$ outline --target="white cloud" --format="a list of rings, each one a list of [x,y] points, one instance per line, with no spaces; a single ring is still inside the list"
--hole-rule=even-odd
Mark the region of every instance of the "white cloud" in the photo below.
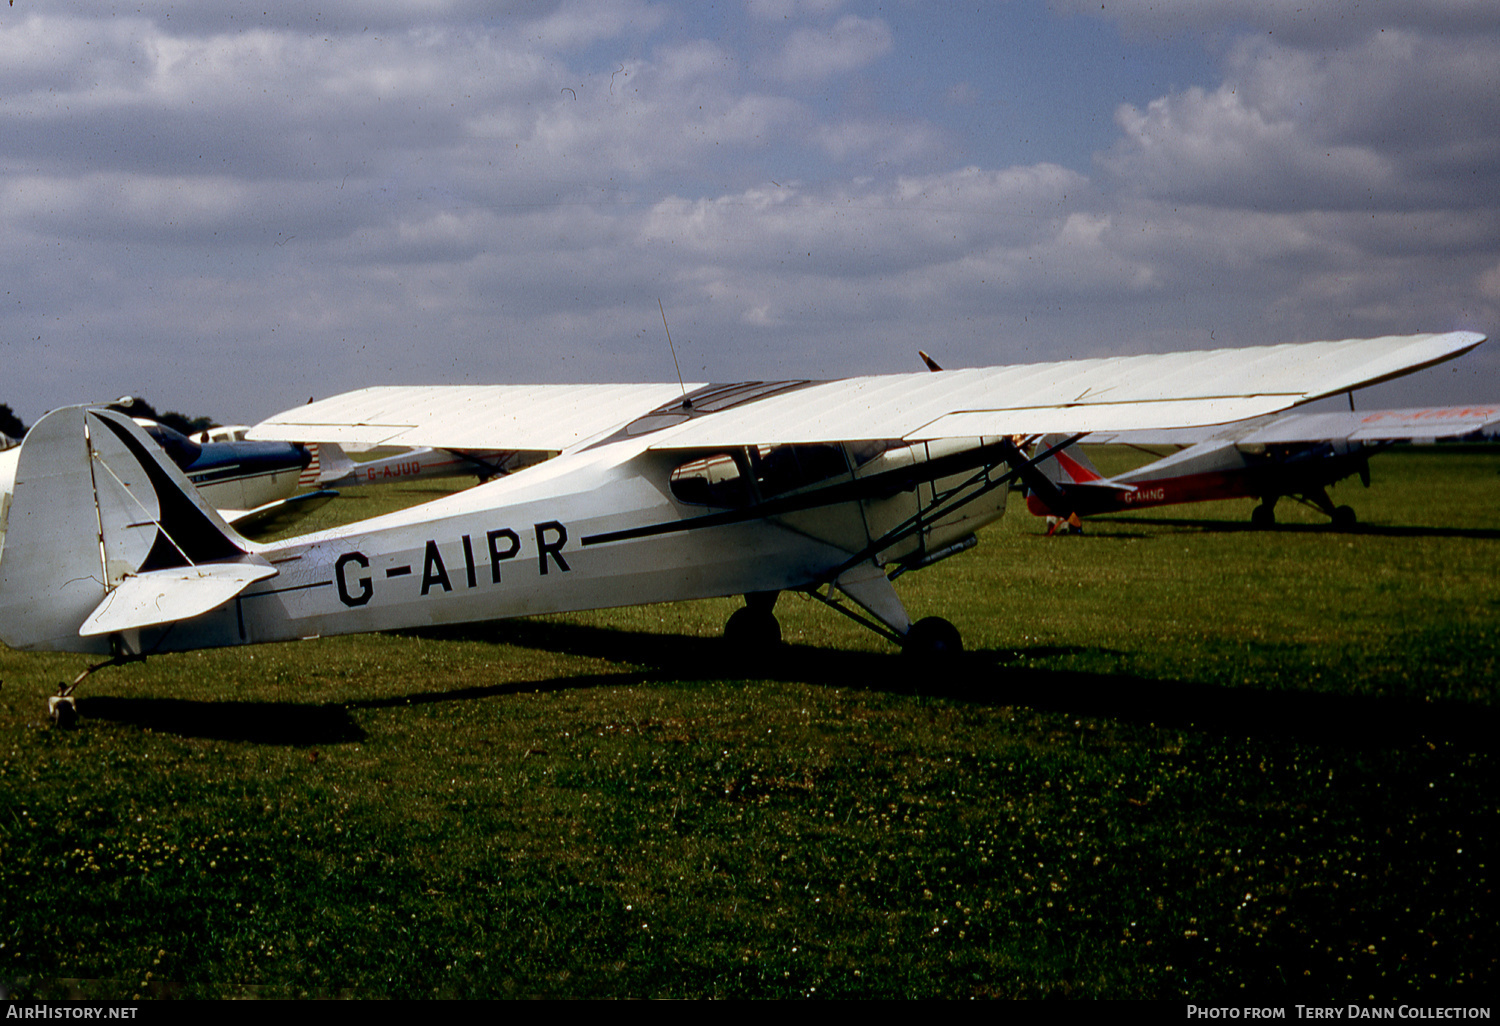
[[[1281,207],[1318,208],[1368,203],[1375,195],[1388,196],[1399,184],[1390,161],[1367,147],[1320,145],[1291,120],[1271,120],[1263,110],[1247,107],[1238,91],[1226,85],[1209,94],[1197,88],[1153,101],[1144,112],[1126,104],[1115,116],[1125,138],[1102,162],[1132,191],[1189,202],[1268,209]]]
[[[790,33],[777,57],[767,65],[771,75],[780,81],[802,83],[816,82],[866,66],[888,53],[892,46],[892,32],[882,19],[869,19],[847,14],[828,28],[801,28]]]
[[[1491,127],[1500,121],[1500,36],[1445,41],[1404,31],[1388,31],[1331,51],[1284,46],[1261,38],[1240,41],[1227,55],[1227,80],[1215,90],[1192,88],[1159,98],[1143,110],[1127,104],[1116,113],[1124,137],[1102,161],[1132,192],[1164,198],[1269,209],[1417,209],[1431,205],[1470,205],[1485,195],[1476,183],[1500,181],[1500,146]]]
[[[659,26],[668,15],[665,5],[643,3],[636,0],[565,0],[553,12],[532,22],[521,30],[524,43],[563,50],[587,46],[628,32],[647,32]]]

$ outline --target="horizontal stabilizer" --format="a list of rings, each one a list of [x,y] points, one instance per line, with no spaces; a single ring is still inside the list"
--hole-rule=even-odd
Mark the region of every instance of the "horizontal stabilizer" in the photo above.
[[[268,564],[234,563],[175,568],[128,576],[109,592],[79,628],[80,637],[90,637],[165,624],[198,616],[232,599],[252,583],[276,575],[276,569]]]

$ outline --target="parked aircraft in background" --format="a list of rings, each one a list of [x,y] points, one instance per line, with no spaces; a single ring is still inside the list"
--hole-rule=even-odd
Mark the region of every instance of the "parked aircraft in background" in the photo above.
[[[482,480],[516,470],[548,454],[521,454],[500,450],[455,453],[431,448],[403,449],[394,454],[361,462],[350,459],[338,445],[246,438],[251,428],[239,425],[210,428],[190,438],[172,427],[138,417],[136,421],[186,475],[205,500],[238,532],[254,537],[276,530],[339,496],[337,489],[412,479],[471,474]],[[2,552],[19,448],[0,446],[0,548]]]
[[[301,477],[312,458],[307,447],[285,443],[254,441],[198,442],[169,427],[152,421],[138,419],[137,424],[148,434],[189,480],[206,502],[240,533],[260,532],[277,526],[283,517],[309,512],[338,494],[326,489],[295,495]],[[9,517],[8,513],[20,451],[18,447],[0,453],[0,555],[3,551]]]
[[[1008,488],[1018,479],[1046,495],[1051,484],[1034,469],[1056,450],[1023,456],[1012,436],[1125,430],[1227,422],[1270,413],[1448,360],[1480,344],[1483,335],[1453,333],[816,381],[767,381],[722,385],[562,385],[395,390],[325,401],[359,413],[327,428],[344,440],[560,454],[544,463],[426,504],[334,529],[266,544],[245,541],[203,502],[176,465],[127,417],[106,409],[73,406],[44,416],[21,446],[6,552],[0,562],[0,639],[13,648],[107,654],[51,701],[55,714],[66,719],[77,682],[99,667],[163,652],[741,594],[747,601],[726,623],[726,637],[750,651],[765,651],[781,638],[773,607],[781,590],[804,591],[919,656],[932,657],[962,649],[958,630],[942,618],[910,619],[891,581],[900,571],[927,567],[974,544],[974,531],[1003,515]],[[312,425],[326,412],[314,404],[297,411]],[[373,415],[371,398],[384,402],[389,413]]]
[[[314,457],[306,446],[286,442],[237,440],[199,442],[155,421],[137,420],[138,424],[185,474],[204,500],[240,531],[275,514],[280,514],[297,505],[306,510],[336,497],[335,491],[294,495]]]
[[[492,477],[512,472],[553,454],[522,454],[507,450],[453,451],[428,447],[419,447],[400,451],[394,454],[363,461],[352,460],[334,443],[307,443],[319,450],[322,458],[321,483],[326,486],[342,488],[414,479],[466,475],[476,476],[481,483]]]
[[[307,404],[276,415],[247,430],[244,437],[255,439],[282,439],[317,445],[322,449],[321,483],[333,487],[385,483],[406,479],[472,474],[482,482],[496,476],[511,473],[555,455],[556,449],[525,451],[495,448],[483,440],[486,425],[466,425],[465,419],[474,413],[471,398],[455,398],[452,388],[373,387]],[[350,460],[341,446],[394,453],[365,461]],[[420,442],[410,434],[419,416],[423,418]],[[505,417],[502,412],[485,409],[485,416]]]
[[[1170,445],[1184,446],[1179,451],[1125,473],[1105,478],[1077,446],[1071,446],[1038,463],[1038,469],[1055,485],[1058,494],[1046,497],[1033,493],[1026,502],[1032,514],[1058,519],[1174,504],[1238,498],[1259,499],[1250,521],[1261,528],[1274,525],[1276,502],[1286,496],[1325,513],[1336,526],[1348,527],[1357,521],[1353,507],[1334,505],[1325,488],[1356,473],[1367,487],[1370,482],[1369,457],[1396,442],[1459,437],[1495,428],[1500,422],[1500,404],[1388,410],[1281,414],[1215,428],[1186,428],[1168,431],[1099,433],[1088,437],[1088,444],[1126,444],[1136,447]],[[1051,434],[1037,444],[1044,449],[1063,439]]]
[[[257,426],[235,425],[215,427],[201,433],[199,442],[289,441],[306,448],[311,457],[299,483],[305,487],[342,488],[373,484],[385,484],[408,479],[466,475],[473,475],[481,482],[500,474],[511,473],[549,454],[521,454],[504,450],[453,451],[423,447],[360,447],[368,451],[380,450],[380,454],[358,461],[351,459],[340,445],[332,441],[291,438],[274,427],[279,418],[273,418]]]

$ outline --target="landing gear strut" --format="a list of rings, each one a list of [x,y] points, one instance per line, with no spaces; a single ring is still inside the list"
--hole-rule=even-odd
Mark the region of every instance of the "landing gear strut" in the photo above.
[[[1347,505],[1335,506],[1324,488],[1302,495],[1290,496],[1329,517],[1333,527],[1342,530],[1350,529],[1358,522],[1355,510]],[[1251,513],[1251,525],[1257,528],[1264,529],[1275,526],[1275,506],[1278,496],[1267,496]]]
[[[93,673],[108,666],[143,660],[145,656],[120,654],[100,663],[88,667],[77,675],[71,683],[60,686],[58,693],[48,698],[48,715],[53,724],[60,729],[68,729],[76,725],[79,716],[73,694],[82,682]]]

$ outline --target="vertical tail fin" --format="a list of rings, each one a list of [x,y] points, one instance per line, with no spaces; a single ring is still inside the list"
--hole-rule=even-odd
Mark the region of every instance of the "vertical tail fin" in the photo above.
[[[79,629],[98,606],[128,576],[244,558],[250,549],[198,495],[184,475],[127,416],[101,408],[71,407],[51,412],[33,427],[20,449],[0,571],[0,639],[13,648],[107,653],[108,637],[80,637]]]
[[[319,463],[319,469],[314,481],[314,487],[326,487],[333,482],[340,481],[352,474],[355,468],[355,462],[349,458],[340,445],[330,442],[309,443],[308,448],[316,452]]]
[[[1062,487],[1072,484],[1097,482],[1104,479],[1089,459],[1078,446],[1070,446],[1038,464],[1038,469],[1053,483]],[[1066,435],[1046,435],[1038,443],[1038,448],[1043,450],[1066,440]]]

